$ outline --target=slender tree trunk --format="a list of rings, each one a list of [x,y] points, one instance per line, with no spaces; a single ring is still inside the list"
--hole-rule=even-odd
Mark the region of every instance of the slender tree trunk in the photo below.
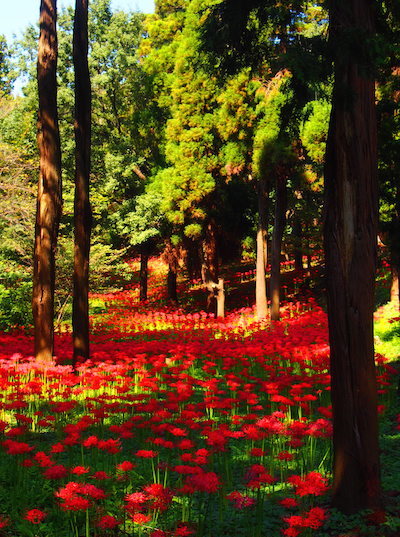
[[[377,199],[377,152],[374,81],[367,65],[357,63],[368,57],[368,38],[374,34],[373,4],[368,0],[347,0],[331,2],[330,17],[330,35],[335,52],[335,77],[332,112],[328,136],[325,175],[325,218],[324,241],[326,261],[329,331],[331,354],[331,390],[333,414],[333,437],[334,459],[333,505],[347,513],[380,506],[380,472],[378,438],[377,397],[373,337],[374,286],[375,279],[378,204]],[[343,43],[347,43],[348,49],[343,50]]]
[[[74,225],[75,231],[73,289],[73,346],[74,364],[78,358],[89,359],[90,354],[89,341],[89,304],[88,300],[89,286],[89,260],[91,225],[92,217],[89,196],[89,187],[91,140],[91,90],[87,56],[88,52],[88,0],[76,0],[73,36],[73,57],[75,73],[75,192],[74,207]]]
[[[301,221],[299,215],[296,210],[294,216],[293,231],[294,253],[294,264],[296,272],[303,272],[303,264],[302,257],[303,259],[302,243],[302,232]]]
[[[37,72],[39,101],[38,124],[38,143],[40,155],[40,170],[37,200],[33,265],[33,283],[32,306],[34,325],[34,342],[36,359],[42,361],[50,361],[53,355],[54,335],[54,300],[55,278],[55,254],[62,207],[61,162],[60,137],[58,124],[56,71],[57,65],[56,0],[42,0],[40,6],[40,32],[38,52]]]
[[[148,263],[149,255],[146,247],[143,247],[140,256],[140,287],[139,298],[140,302],[146,301],[148,297]]]
[[[177,288],[177,276],[179,265],[179,259],[180,257],[178,249],[169,241],[168,242],[165,249],[163,255],[164,260],[168,263],[167,286],[167,294],[168,300],[176,304],[178,303]]]
[[[276,186],[276,192],[275,215],[271,249],[271,268],[270,285],[271,307],[271,320],[279,320],[280,316],[280,261],[282,241],[284,231],[286,223],[287,193],[286,182],[286,177],[284,173],[280,173],[277,175]]]
[[[216,290],[217,312],[217,317],[222,319],[225,315],[225,297],[224,284],[224,280],[221,278],[219,278],[218,283]]]
[[[173,267],[169,266],[168,270],[167,279],[167,286],[168,300],[173,303],[176,304],[178,303],[177,286],[177,272],[175,268]]]
[[[218,263],[217,238],[217,233],[215,221],[211,219],[206,226],[205,235],[203,242],[202,255],[203,253],[202,268],[202,279],[208,293],[207,298],[207,310],[217,314],[216,293],[216,287],[218,284],[218,274],[219,270]]]
[[[264,180],[260,179],[258,183],[258,218],[257,241],[256,266],[256,311],[258,319],[263,319],[267,317],[268,311],[267,301],[266,280],[267,252],[267,221],[268,199],[268,194],[266,182]]]

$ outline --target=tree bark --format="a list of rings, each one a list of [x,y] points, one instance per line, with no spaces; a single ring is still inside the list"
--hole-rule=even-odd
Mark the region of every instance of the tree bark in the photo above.
[[[287,194],[286,179],[286,173],[278,172],[276,183],[276,191],[275,214],[271,248],[271,267],[270,286],[271,308],[271,320],[279,320],[280,316],[280,261],[282,241],[284,231],[286,223]]]
[[[213,312],[216,316],[217,312],[217,306],[215,289],[218,284],[218,275],[219,269],[218,264],[217,233],[215,221],[212,218],[207,224],[202,245],[202,279],[208,294],[207,295],[207,310]]]
[[[146,301],[148,297],[148,292],[147,294],[148,288],[148,264],[149,254],[144,246],[140,255],[140,287],[139,298],[140,302]]]
[[[375,279],[378,207],[377,198],[377,151],[374,82],[367,65],[361,65],[362,58],[367,58],[369,54],[367,37],[372,37],[374,30],[373,4],[368,0],[331,1],[330,14],[330,36],[335,54],[335,76],[332,112],[328,136],[325,173],[325,205],[324,242],[326,261],[329,331],[331,354],[331,387],[333,418],[333,505],[348,514],[366,508],[377,508],[380,504],[380,472],[378,438],[377,397],[373,337],[374,286]],[[343,43],[347,43],[348,49],[343,51]]]
[[[73,36],[73,57],[75,76],[75,167],[74,232],[75,243],[74,248],[73,301],[73,348],[74,364],[78,358],[89,359],[90,354],[89,339],[89,264],[90,240],[92,217],[89,195],[90,160],[91,144],[91,89],[88,62],[88,0],[76,0]]]
[[[267,227],[268,223],[267,219],[268,201],[268,193],[266,181],[262,179],[260,179],[257,186],[258,200],[258,218],[256,264],[256,310],[257,318],[261,320],[267,317],[268,311],[267,301],[266,280],[267,252]]]
[[[294,215],[293,230],[294,255],[294,267],[297,272],[303,272],[303,261],[302,238],[302,230],[300,217],[297,210]]]
[[[62,208],[61,159],[60,138],[58,125],[56,72],[58,52],[56,26],[57,13],[56,6],[56,0],[42,0],[40,6],[40,30],[37,69],[39,103],[38,122],[38,144],[40,155],[40,172],[39,176],[35,228],[35,237],[33,263],[33,281],[32,308],[34,324],[34,349],[36,359],[42,361],[52,361],[54,346],[54,300],[55,278],[55,256],[60,218]]]
[[[167,283],[167,297],[169,301],[175,304],[179,303],[178,302],[177,289],[177,276],[179,265],[179,260],[180,256],[178,248],[173,245],[169,240],[163,254],[163,259],[167,262],[168,266]]]

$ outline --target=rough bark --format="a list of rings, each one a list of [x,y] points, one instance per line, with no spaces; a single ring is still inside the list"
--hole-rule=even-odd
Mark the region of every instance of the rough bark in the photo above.
[[[258,183],[258,187],[257,191],[258,195],[258,222],[257,237],[256,268],[256,313],[258,319],[263,319],[267,317],[268,311],[267,301],[266,280],[267,252],[267,224],[268,194],[267,185],[264,180],[260,179]]]
[[[296,272],[303,272],[303,259],[302,261],[303,256],[302,243],[302,230],[301,221],[298,213],[296,212],[294,216],[293,229],[294,253],[294,264]]]
[[[148,263],[149,255],[146,248],[143,248],[140,257],[140,284],[139,299],[141,303],[147,300],[148,282]]]
[[[271,249],[271,265],[270,288],[271,310],[271,320],[279,320],[280,316],[280,263],[282,240],[286,222],[287,195],[286,176],[284,172],[277,174],[276,185],[276,192],[275,213]]]
[[[74,262],[73,285],[73,350],[74,362],[79,358],[88,359],[90,355],[89,338],[89,261],[91,224],[92,218],[89,195],[90,158],[91,146],[91,90],[87,56],[88,52],[88,0],[76,0],[73,36],[73,58],[75,74],[75,184],[74,213]]]
[[[56,0],[42,0],[40,6],[40,29],[37,70],[39,105],[38,120],[38,144],[40,156],[40,169],[37,200],[33,265],[33,283],[32,306],[34,325],[34,349],[36,359],[42,361],[50,361],[53,355],[54,337],[54,299],[55,277],[55,255],[59,225],[62,207],[61,162],[60,137],[58,124],[56,71],[58,54],[56,26]]]
[[[168,242],[165,248],[163,255],[163,259],[167,262],[168,266],[167,283],[167,297],[169,301],[176,304],[178,303],[177,286],[177,275],[179,267],[179,260],[181,256],[178,248],[174,246],[171,242]]]
[[[377,397],[373,339],[373,321],[378,203],[377,198],[377,162],[374,81],[365,64],[361,65],[362,57],[368,57],[367,36],[372,36],[374,31],[374,19],[372,3],[366,0],[331,1],[330,14],[330,34],[336,55],[333,106],[328,136],[325,175],[325,213],[324,242],[326,261],[329,331],[331,354],[331,389],[333,413],[334,482],[332,504],[347,514],[365,508],[374,508],[380,505],[380,473],[378,439]],[[343,42],[349,45],[348,50],[343,50]]]
[[[215,288],[218,284],[218,274],[219,270],[218,261],[217,238],[217,233],[215,221],[212,218],[208,223],[205,230],[205,234],[202,245],[202,280],[207,292],[207,310],[216,314],[217,312],[216,293]]]

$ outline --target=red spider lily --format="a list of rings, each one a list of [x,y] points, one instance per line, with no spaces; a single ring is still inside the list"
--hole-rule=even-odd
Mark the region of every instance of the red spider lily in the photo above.
[[[240,491],[234,491],[227,495],[227,497],[233,504],[236,509],[242,510],[246,508],[252,507],[256,504],[256,500],[239,492]]]
[[[190,475],[185,478],[185,483],[191,490],[196,491],[211,493],[215,492],[220,488],[221,484],[219,477],[213,472],[206,472],[202,471],[202,472]]]
[[[10,519],[9,518],[2,515],[0,515],[0,529],[7,527],[10,523]]]
[[[262,485],[274,483],[274,478],[268,473],[263,465],[259,464],[255,464],[250,467],[246,473],[245,479],[247,483],[247,487],[254,489],[260,488]]]
[[[46,453],[42,452],[37,452],[34,456],[33,458],[41,467],[46,468],[51,466],[55,463],[52,460]]]
[[[97,500],[104,499],[106,496],[105,492],[101,489],[91,484],[83,484],[75,482],[69,482],[62,488],[55,492],[55,496],[61,499],[63,501],[60,505],[61,509],[66,510],[71,510],[75,511],[88,509],[92,504],[91,500]]]
[[[86,474],[90,472],[90,468],[89,467],[77,466],[70,470],[71,473],[77,475],[82,475]]]
[[[148,504],[149,509],[164,511],[168,508],[172,501],[173,497],[173,491],[170,489],[160,484],[154,483],[144,487],[144,490],[148,496],[148,498],[150,501],[149,506]]]
[[[143,525],[151,521],[152,518],[151,515],[147,515],[143,513],[134,513],[131,517],[132,521],[137,524],[139,525]]]
[[[108,529],[113,529],[122,523],[113,516],[111,515],[104,515],[96,522],[96,526],[100,528],[105,530]]]
[[[128,472],[132,470],[136,465],[134,464],[130,461],[124,461],[120,463],[116,466],[116,468],[117,470],[123,472]]]
[[[28,453],[34,449],[34,447],[26,443],[10,440],[9,439],[4,441],[3,440],[2,444],[5,448],[7,453],[12,455],[16,455]]]
[[[323,477],[320,473],[316,472],[310,472],[302,478],[297,475],[293,475],[286,480],[295,487],[295,494],[300,496],[311,495],[323,495],[328,489],[328,484],[327,479]]]
[[[47,517],[47,513],[39,509],[31,509],[26,512],[24,516],[24,519],[34,524],[38,524],[42,523],[45,518]]]
[[[102,471],[97,471],[90,477],[92,478],[99,481],[104,480],[111,479],[111,475],[110,477],[106,472]]]
[[[279,460],[286,461],[290,461],[294,459],[295,455],[286,451],[282,451],[276,455],[276,458]]]
[[[68,475],[68,470],[64,465],[58,464],[60,465],[55,465],[46,469],[43,475],[46,479],[62,479]]]
[[[143,458],[153,458],[157,456],[158,454],[158,452],[157,451],[149,450],[138,450],[135,454],[135,456]]]

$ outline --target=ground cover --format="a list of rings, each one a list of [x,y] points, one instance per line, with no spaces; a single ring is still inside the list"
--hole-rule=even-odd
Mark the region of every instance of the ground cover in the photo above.
[[[252,307],[233,310],[221,321],[203,312],[187,313],[187,309],[164,306],[164,292],[155,270],[148,304],[138,304],[136,286],[94,299],[103,302],[102,313],[93,316],[92,361],[80,364],[77,375],[71,370],[71,337],[66,326],[56,337],[57,359],[50,365],[35,364],[30,357],[32,342],[29,333],[1,333],[0,377],[2,386],[0,402],[1,455],[0,470],[0,534],[6,536],[78,537],[135,535],[157,537],[187,536],[223,537],[370,536],[397,536],[400,528],[397,470],[400,422],[395,402],[396,367],[381,354],[377,358],[386,502],[385,510],[346,519],[328,508],[331,459],[327,321],[325,313],[312,297],[293,296],[303,282],[288,279],[289,302],[284,306],[282,320],[273,326],[256,321]],[[398,318],[386,325],[382,320],[379,339],[384,340],[389,329],[398,329]],[[243,272],[234,281],[235,286],[247,285],[252,276]]]

